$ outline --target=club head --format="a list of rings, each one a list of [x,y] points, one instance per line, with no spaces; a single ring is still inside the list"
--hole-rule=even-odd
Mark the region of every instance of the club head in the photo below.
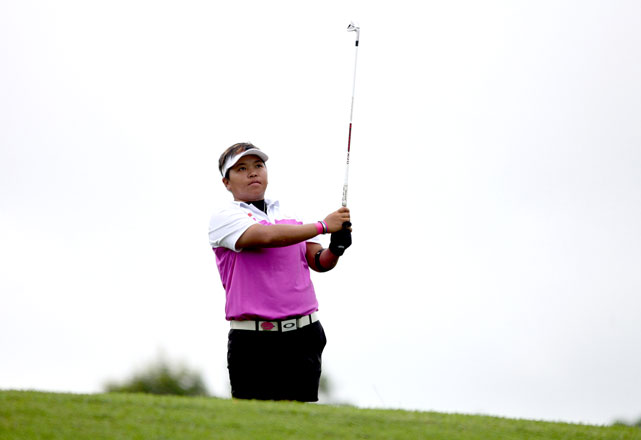
[[[348,26],[347,31],[350,32],[357,32],[361,29],[360,28],[357,23],[356,23],[352,21]]]

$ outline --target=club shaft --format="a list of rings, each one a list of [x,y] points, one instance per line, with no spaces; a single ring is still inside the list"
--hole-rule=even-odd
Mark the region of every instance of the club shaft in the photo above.
[[[349,124],[347,152],[345,171],[344,180],[342,202],[342,206],[346,208],[347,204],[348,182],[351,145],[352,125],[354,105],[355,90],[356,80],[356,69],[358,56],[359,38],[360,30],[356,30],[355,54],[354,67],[353,84]]]

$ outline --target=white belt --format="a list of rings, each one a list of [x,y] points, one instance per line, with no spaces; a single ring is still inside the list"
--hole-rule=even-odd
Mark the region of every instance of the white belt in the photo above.
[[[299,329],[318,321],[319,320],[317,311],[302,317],[283,320],[268,321],[250,320],[242,320],[244,321],[234,320],[230,321],[231,329],[261,331],[286,332]]]

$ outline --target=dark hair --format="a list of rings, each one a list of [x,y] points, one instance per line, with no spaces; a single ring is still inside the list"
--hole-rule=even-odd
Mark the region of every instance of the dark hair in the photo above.
[[[219,159],[219,171],[222,172],[222,168],[229,157],[234,156],[247,150],[252,149],[261,150],[252,144],[253,143],[237,143],[231,146],[224,151],[221,155]],[[229,169],[224,177],[229,179]]]

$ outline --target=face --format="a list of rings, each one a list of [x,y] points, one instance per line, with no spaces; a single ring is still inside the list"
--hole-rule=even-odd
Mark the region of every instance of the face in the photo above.
[[[234,195],[234,200],[247,202],[260,200],[264,199],[264,195],[268,184],[268,176],[266,167],[262,159],[255,155],[249,155],[241,158],[229,171],[229,178],[223,178],[223,182],[225,186]]]

